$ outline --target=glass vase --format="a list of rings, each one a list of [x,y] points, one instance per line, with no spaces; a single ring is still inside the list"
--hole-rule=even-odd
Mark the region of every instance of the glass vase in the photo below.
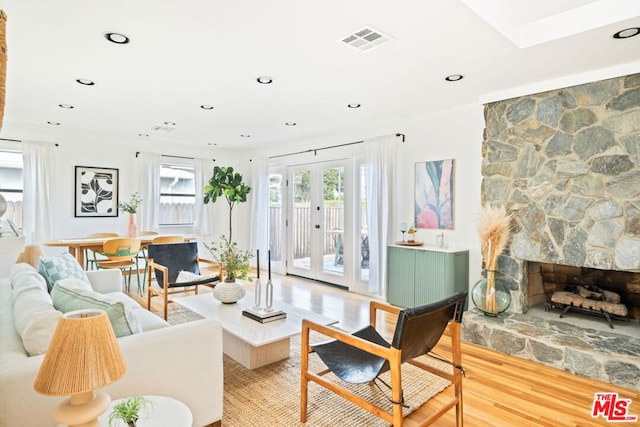
[[[487,271],[486,276],[477,282],[472,289],[472,300],[478,309],[488,316],[495,316],[507,310],[511,301],[511,295],[507,286],[503,284],[500,280],[496,280],[496,271]]]

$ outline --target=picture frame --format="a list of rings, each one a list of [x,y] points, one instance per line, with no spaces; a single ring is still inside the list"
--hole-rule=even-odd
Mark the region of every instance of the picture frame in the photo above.
[[[117,217],[119,214],[118,204],[119,206],[119,169],[82,166],[75,166],[75,208],[74,217]]]
[[[436,229],[454,229],[455,198],[455,189],[454,185],[455,177],[455,159],[448,159],[444,160],[420,162],[415,163],[414,223],[417,228]]]

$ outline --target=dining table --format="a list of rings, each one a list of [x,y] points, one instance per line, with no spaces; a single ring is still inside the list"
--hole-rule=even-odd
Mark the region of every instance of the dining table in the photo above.
[[[85,266],[85,249],[98,247],[103,245],[105,241],[118,237],[107,237],[93,238],[83,237],[81,238],[71,238],[52,240],[44,242],[44,246],[59,247],[67,247],[70,254],[75,257],[80,265]],[[134,237],[141,241],[141,249],[147,247],[156,238],[163,235],[144,235]],[[185,241],[193,241],[198,238],[194,235],[184,234],[180,237],[184,237]]]

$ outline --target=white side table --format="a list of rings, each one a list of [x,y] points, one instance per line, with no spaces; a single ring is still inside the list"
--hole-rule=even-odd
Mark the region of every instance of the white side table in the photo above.
[[[192,427],[193,423],[193,418],[190,410],[183,402],[169,397],[161,396],[145,396],[144,397],[148,402],[142,410],[139,419],[136,423],[137,427]],[[111,402],[110,406],[104,414],[99,417],[100,425],[107,427],[109,426],[109,417],[114,405],[126,399],[118,399]],[[114,420],[111,427],[128,427],[125,423],[120,420]]]

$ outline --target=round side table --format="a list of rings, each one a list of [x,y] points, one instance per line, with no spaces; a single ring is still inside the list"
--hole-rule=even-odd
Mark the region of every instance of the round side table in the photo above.
[[[192,427],[193,423],[193,418],[190,410],[183,402],[169,397],[161,396],[145,395],[144,397],[148,403],[141,411],[139,418],[136,424],[139,427]],[[114,406],[118,403],[127,399],[118,399],[111,402],[110,406],[104,414],[99,417],[100,426],[109,426],[109,417]],[[114,420],[110,427],[127,427],[126,423],[119,420]]]

